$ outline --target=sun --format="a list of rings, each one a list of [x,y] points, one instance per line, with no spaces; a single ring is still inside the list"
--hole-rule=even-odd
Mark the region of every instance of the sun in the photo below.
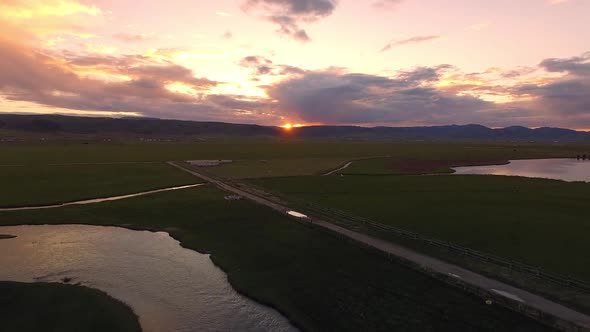
[[[299,128],[304,126],[303,124],[299,124],[287,123],[280,126],[280,127],[286,130],[290,130],[294,128]]]

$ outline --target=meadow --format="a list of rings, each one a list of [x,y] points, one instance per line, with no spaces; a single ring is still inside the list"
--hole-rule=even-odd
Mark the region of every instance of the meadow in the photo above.
[[[106,164],[84,165],[42,165],[1,167],[2,189],[0,189],[0,207],[10,207],[53,204],[86,199],[106,197],[195,183],[200,182],[195,178],[177,171],[165,163],[155,163],[153,164]]]
[[[31,165],[63,163],[145,162],[198,159],[228,159],[235,160],[328,159],[351,160],[381,157],[426,160],[466,160],[477,159],[505,160],[518,158],[573,157],[582,152],[590,153],[590,146],[577,144],[490,143],[449,143],[425,142],[403,143],[387,141],[334,141],[320,140],[316,141],[304,140],[280,141],[244,139],[240,140],[225,140],[184,143],[112,143],[90,142],[86,144],[75,142],[4,143],[0,145],[0,165]]]
[[[136,229],[167,230],[186,247],[211,254],[212,261],[225,271],[232,285],[241,292],[261,302],[277,308],[305,331],[357,331],[361,330],[384,331],[400,330],[413,331],[545,331],[545,327],[496,305],[486,305],[482,299],[466,294],[443,283],[332,235],[295,222],[271,210],[263,208],[246,201],[225,201],[223,192],[209,186],[175,192],[163,193],[120,201],[42,211],[0,212],[0,225],[78,223],[98,225],[117,225]]]
[[[573,275],[581,279],[590,280],[590,270],[585,253],[590,250],[586,234],[590,233],[590,222],[580,217],[587,209],[587,200],[590,195],[590,184],[517,177],[456,175],[412,176],[358,176],[346,175],[323,177],[294,177],[251,180],[254,184],[296,199],[302,199],[323,207],[333,208],[438,239],[452,242],[470,248],[527,263],[567,275]]]
[[[252,183],[327,207],[333,207],[481,250],[522,260],[585,277],[589,270],[573,254],[586,248],[581,240],[588,226],[579,220],[579,210],[588,194],[587,186],[549,181],[532,181],[525,179],[449,176],[374,176],[409,172],[394,166],[401,160],[428,164],[503,160],[519,158],[571,157],[588,147],[573,145],[421,143],[304,141],[222,140],[216,142],[132,144],[78,143],[0,144],[0,169],[3,185],[0,191],[0,205],[19,206],[33,204],[44,204],[122,194],[198,182],[199,180],[162,163],[169,160],[232,159],[234,163],[205,170],[223,178],[249,178]],[[246,295],[277,308],[304,330],[496,331],[543,331],[544,327],[495,305],[487,306],[479,299],[329,234],[296,223],[274,212],[244,201],[227,202],[222,191],[206,186],[193,189],[152,195],[120,201],[39,211],[0,212],[0,225],[79,223],[97,225],[116,225],[129,228],[168,231],[186,247],[211,254],[212,260],[226,272],[233,286]],[[350,160],[357,160],[347,172],[372,176],[321,177],[317,176]],[[555,228],[555,218],[568,227]]]

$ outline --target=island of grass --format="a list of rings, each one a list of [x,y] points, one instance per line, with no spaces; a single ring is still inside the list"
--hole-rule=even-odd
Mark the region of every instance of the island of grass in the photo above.
[[[100,291],[82,286],[53,283],[22,283],[1,281],[0,286],[0,330],[5,331],[34,332],[49,331],[72,332],[89,332],[116,331],[126,332],[141,331],[138,318],[128,306]]]
[[[240,292],[260,302],[276,308],[304,331],[524,331],[547,331],[552,330],[520,315],[493,304],[488,306],[484,300],[448,286],[441,282],[335,236],[295,222],[271,210],[246,201],[225,201],[225,193],[207,186],[174,192],[163,193],[121,201],[40,211],[0,212],[0,225],[35,224],[58,224],[67,221],[97,225],[117,225],[135,229],[167,230],[186,247],[211,254],[212,261],[227,273],[229,282]]]
[[[0,234],[0,240],[5,239],[9,239],[16,238],[16,236],[4,234]]]

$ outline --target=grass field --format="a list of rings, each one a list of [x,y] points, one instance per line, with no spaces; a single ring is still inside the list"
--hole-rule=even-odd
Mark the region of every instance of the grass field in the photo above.
[[[158,161],[201,159],[262,160],[281,159],[340,159],[347,160],[377,157],[429,160],[436,159],[448,160],[455,159],[479,159],[484,158],[501,159],[551,157],[572,157],[581,152],[587,153],[590,149],[589,145],[536,144],[428,143],[403,143],[372,141],[353,141],[349,142],[335,141],[298,141],[282,142],[247,140],[191,143],[111,144],[97,143],[83,144],[70,142],[56,143],[21,144],[0,144],[0,165],[33,165],[57,163],[85,162]]]
[[[164,193],[121,201],[43,211],[10,212],[0,213],[0,225],[60,223],[80,223],[102,225],[120,225],[141,229],[168,230],[187,247],[212,254],[211,259],[228,273],[229,280],[237,289],[257,300],[275,306],[306,331],[396,331],[543,331],[547,329],[521,316],[494,305],[485,305],[482,300],[447,286],[436,280],[397,264],[333,236],[294,222],[272,211],[245,201],[229,202],[223,199],[224,193],[207,186],[175,192]]]
[[[240,160],[214,167],[207,168],[206,171],[218,176],[229,178],[250,178],[288,176],[295,176],[323,174],[337,168],[346,162],[346,159],[340,158],[301,158],[299,159],[282,159],[260,160]]]
[[[1,167],[0,172],[2,179],[2,185],[0,189],[0,207],[7,207],[52,204],[92,198],[98,198],[138,192],[199,182],[198,179],[178,171],[163,162],[156,164],[122,164],[100,165],[74,165],[52,166],[45,165],[16,167]]]
[[[360,330],[449,331],[540,331],[544,328],[518,315],[495,306],[486,306],[478,299],[325,233],[299,225],[273,212],[246,202],[223,201],[224,192],[208,187],[158,194],[121,201],[40,211],[0,212],[0,225],[60,223],[115,225],[139,229],[168,230],[187,247],[212,254],[213,261],[227,272],[232,285],[247,295],[276,307],[305,330],[356,331]],[[578,145],[478,144],[300,141],[227,141],[174,144],[97,144],[61,143],[0,145],[0,173],[4,182],[0,193],[0,206],[42,204],[123,194],[199,181],[164,164],[71,165],[51,166],[56,163],[159,162],[171,160],[211,159],[231,159],[237,162],[206,170],[221,177],[242,178],[315,174],[335,168],[349,160],[357,160],[347,172],[362,174],[408,173],[400,161],[411,161],[409,166],[450,162],[574,156],[589,147]],[[487,180],[483,177],[356,176],[334,177],[296,176],[289,178],[251,179],[257,184],[291,195],[443,239],[449,239],[473,248],[542,265],[560,272],[565,270],[585,277],[589,273],[580,256],[563,258],[550,249],[557,246],[561,256],[587,249],[581,240],[589,227],[579,218],[588,187],[549,181],[532,181],[523,179]],[[554,230],[556,219],[565,222]]]
[[[137,317],[129,307],[100,291],[80,286],[61,284],[31,283],[21,283],[0,281],[0,330],[5,331],[34,332],[49,331],[72,332],[89,331],[87,332],[117,331],[126,332],[141,331]]]
[[[427,143],[399,143],[384,141],[301,141],[237,140],[195,142],[191,143],[104,143],[90,142],[86,144],[73,142],[45,143],[0,144],[0,176],[4,179],[12,176],[24,178],[28,177],[30,172],[22,175],[11,169],[15,165],[37,167],[60,163],[162,162],[176,160],[215,159],[229,159],[237,162],[207,169],[207,171],[223,177],[242,178],[312,175],[320,174],[336,168],[350,160],[356,160],[344,173],[367,174],[428,173],[433,171],[448,170],[448,162],[503,161],[511,159],[559,157],[572,157],[590,149],[588,145],[539,144]],[[427,165],[426,169],[414,170]],[[13,187],[4,187],[4,192]]]
[[[252,180],[255,184],[292,197],[300,198],[322,206],[340,209],[351,214],[370,218],[380,222],[443,240],[447,240],[470,248],[526,262],[550,270],[590,281],[590,270],[585,253],[590,250],[587,235],[590,231],[590,222],[584,217],[590,195],[590,184],[514,177],[441,175],[437,176],[383,176],[299,177]]]

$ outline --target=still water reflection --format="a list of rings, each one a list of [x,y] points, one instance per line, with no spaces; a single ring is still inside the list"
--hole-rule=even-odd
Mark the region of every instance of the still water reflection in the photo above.
[[[455,167],[456,174],[476,174],[499,175],[521,176],[562,180],[567,181],[581,181],[590,182],[590,161],[586,161],[571,159],[536,159],[532,160],[515,160],[505,165],[482,166],[464,167]]]
[[[134,231],[113,227],[101,227],[78,225],[54,225],[0,227],[0,233],[14,235],[18,237],[0,241],[0,280],[31,282],[35,281],[54,282],[69,278],[84,285],[102,290],[130,305],[140,317],[143,331],[296,331],[283,316],[274,310],[259,304],[237,293],[230,285],[225,274],[210,261],[209,256],[181,247],[178,242],[163,232]]]

